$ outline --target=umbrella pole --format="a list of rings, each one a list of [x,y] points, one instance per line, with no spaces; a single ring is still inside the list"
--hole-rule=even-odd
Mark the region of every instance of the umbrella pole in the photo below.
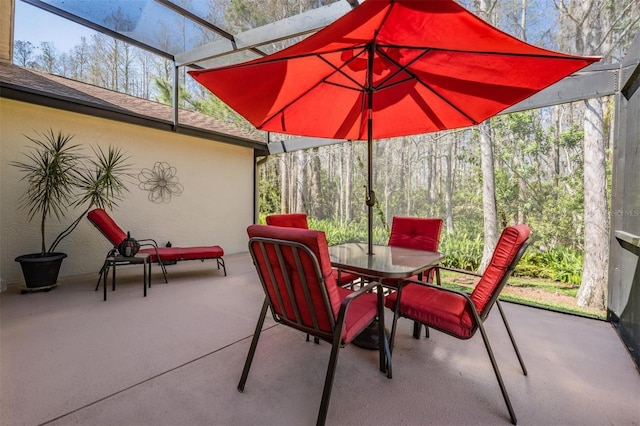
[[[367,147],[368,185],[366,199],[366,203],[368,207],[368,254],[373,255],[372,243],[373,229],[373,207],[376,201],[375,193],[372,188],[373,184],[373,167],[372,163],[373,149],[373,100],[373,65],[375,45],[375,36],[373,42],[368,44],[367,83],[368,104],[367,125]]]
[[[373,254],[372,244],[373,226],[373,207],[375,204],[376,199],[374,190],[372,188],[372,178],[373,174],[372,169],[372,148],[373,144],[370,135],[367,142],[368,154],[368,191],[366,197],[366,203],[368,207],[368,254],[371,255]],[[368,120],[369,134],[371,135],[372,120],[370,117]]]

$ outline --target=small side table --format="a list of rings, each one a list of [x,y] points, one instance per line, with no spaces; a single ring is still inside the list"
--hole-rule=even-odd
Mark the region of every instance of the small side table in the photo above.
[[[105,272],[103,275],[103,281],[104,301],[107,301],[107,277],[109,268],[113,266],[112,283],[112,291],[115,291],[116,279],[116,268],[118,265],[139,264],[143,264],[143,289],[144,297],[147,297],[147,286],[151,288],[151,258],[150,254],[146,253],[137,254],[131,257],[126,257],[116,253],[116,254],[108,257],[105,261]]]

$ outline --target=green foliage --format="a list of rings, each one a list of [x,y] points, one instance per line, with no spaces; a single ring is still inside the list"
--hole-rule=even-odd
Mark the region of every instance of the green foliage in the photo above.
[[[582,252],[568,248],[555,248],[544,251],[531,248],[524,255],[515,271],[514,275],[525,276],[536,278],[544,278],[559,282],[571,284],[580,286],[581,278],[583,258]]]
[[[568,248],[553,248],[546,250],[541,250],[531,245],[514,271],[513,277],[521,276],[535,278],[547,279],[557,282],[580,286],[583,259],[581,251]],[[439,250],[447,255],[442,265],[449,267],[473,271],[477,271],[482,257],[483,249],[483,239],[481,233],[471,233],[457,231],[452,235],[442,234]]]
[[[317,220],[309,217],[309,228],[314,229],[321,230],[325,232],[328,244],[333,245],[349,242],[357,242],[366,243],[368,240],[367,223],[366,219],[362,221],[340,224],[330,220]],[[389,236],[388,232],[384,229],[374,227],[374,234],[372,239],[375,244],[386,244],[388,240]]]
[[[320,230],[325,232],[328,244],[333,245],[350,242],[357,242],[366,243],[368,239],[367,226],[366,219],[365,221],[346,223],[341,225],[335,221],[323,219],[315,219],[308,216],[308,224],[310,229]],[[378,229],[374,228],[373,244],[386,244],[388,240],[389,236],[388,232],[383,229]],[[259,224],[266,224],[266,216],[272,213],[261,213],[259,219]]]
[[[265,213],[262,215],[270,214],[279,211],[280,203],[280,189],[275,180],[260,179],[259,184],[259,199],[260,211]]]
[[[483,246],[483,242],[482,235],[478,233],[472,234],[464,232],[456,232],[453,234],[442,234],[441,241],[439,247],[439,251],[445,253],[446,257],[443,263],[444,266],[472,271],[476,271],[480,264],[482,258]]]
[[[225,11],[225,19],[233,30],[237,33],[267,24],[269,17],[265,14],[264,5],[259,2],[236,0],[231,0]]]
[[[556,142],[559,146],[567,148],[574,148],[582,143],[584,136],[584,129],[580,128],[578,124],[572,123],[570,127],[566,130],[561,133],[559,138]]]

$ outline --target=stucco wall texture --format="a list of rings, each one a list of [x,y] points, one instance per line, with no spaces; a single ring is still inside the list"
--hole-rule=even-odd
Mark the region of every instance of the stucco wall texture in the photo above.
[[[128,192],[117,208],[110,212],[118,224],[134,238],[153,238],[163,247],[169,240],[174,246],[221,245],[227,254],[247,251],[246,227],[253,222],[253,197],[254,175],[253,150],[197,138],[11,100],[0,97],[0,279],[4,285],[21,284],[23,280],[19,264],[13,260],[18,255],[40,251],[39,219],[29,222],[27,212],[17,206],[26,186],[19,169],[11,166],[9,162],[25,160],[23,153],[31,143],[24,135],[34,136],[49,129],[75,135],[73,142],[83,145],[85,154],[93,155],[92,147],[99,146],[106,150],[110,145],[121,148],[128,157],[133,176],[128,181]],[[57,250],[68,254],[60,271],[61,285],[65,276],[99,271],[110,244],[89,221],[84,219],[75,231],[60,244]],[[142,169],[152,169],[156,162],[165,162],[176,169],[176,175],[184,189],[180,195],[171,197],[169,202],[154,203],[148,199],[149,191],[140,188],[138,176]],[[70,212],[66,223],[58,223],[54,217],[47,225],[48,245],[62,229],[83,211]]]

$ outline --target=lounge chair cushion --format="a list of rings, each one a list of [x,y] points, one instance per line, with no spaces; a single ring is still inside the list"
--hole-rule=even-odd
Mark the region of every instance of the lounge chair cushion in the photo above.
[[[160,247],[157,249],[159,255],[163,261],[172,261],[206,259],[220,258],[225,254],[221,246],[214,246],[184,247]],[[151,255],[151,261],[156,263],[157,259],[155,248],[147,248],[139,250],[139,253],[147,253]]]

